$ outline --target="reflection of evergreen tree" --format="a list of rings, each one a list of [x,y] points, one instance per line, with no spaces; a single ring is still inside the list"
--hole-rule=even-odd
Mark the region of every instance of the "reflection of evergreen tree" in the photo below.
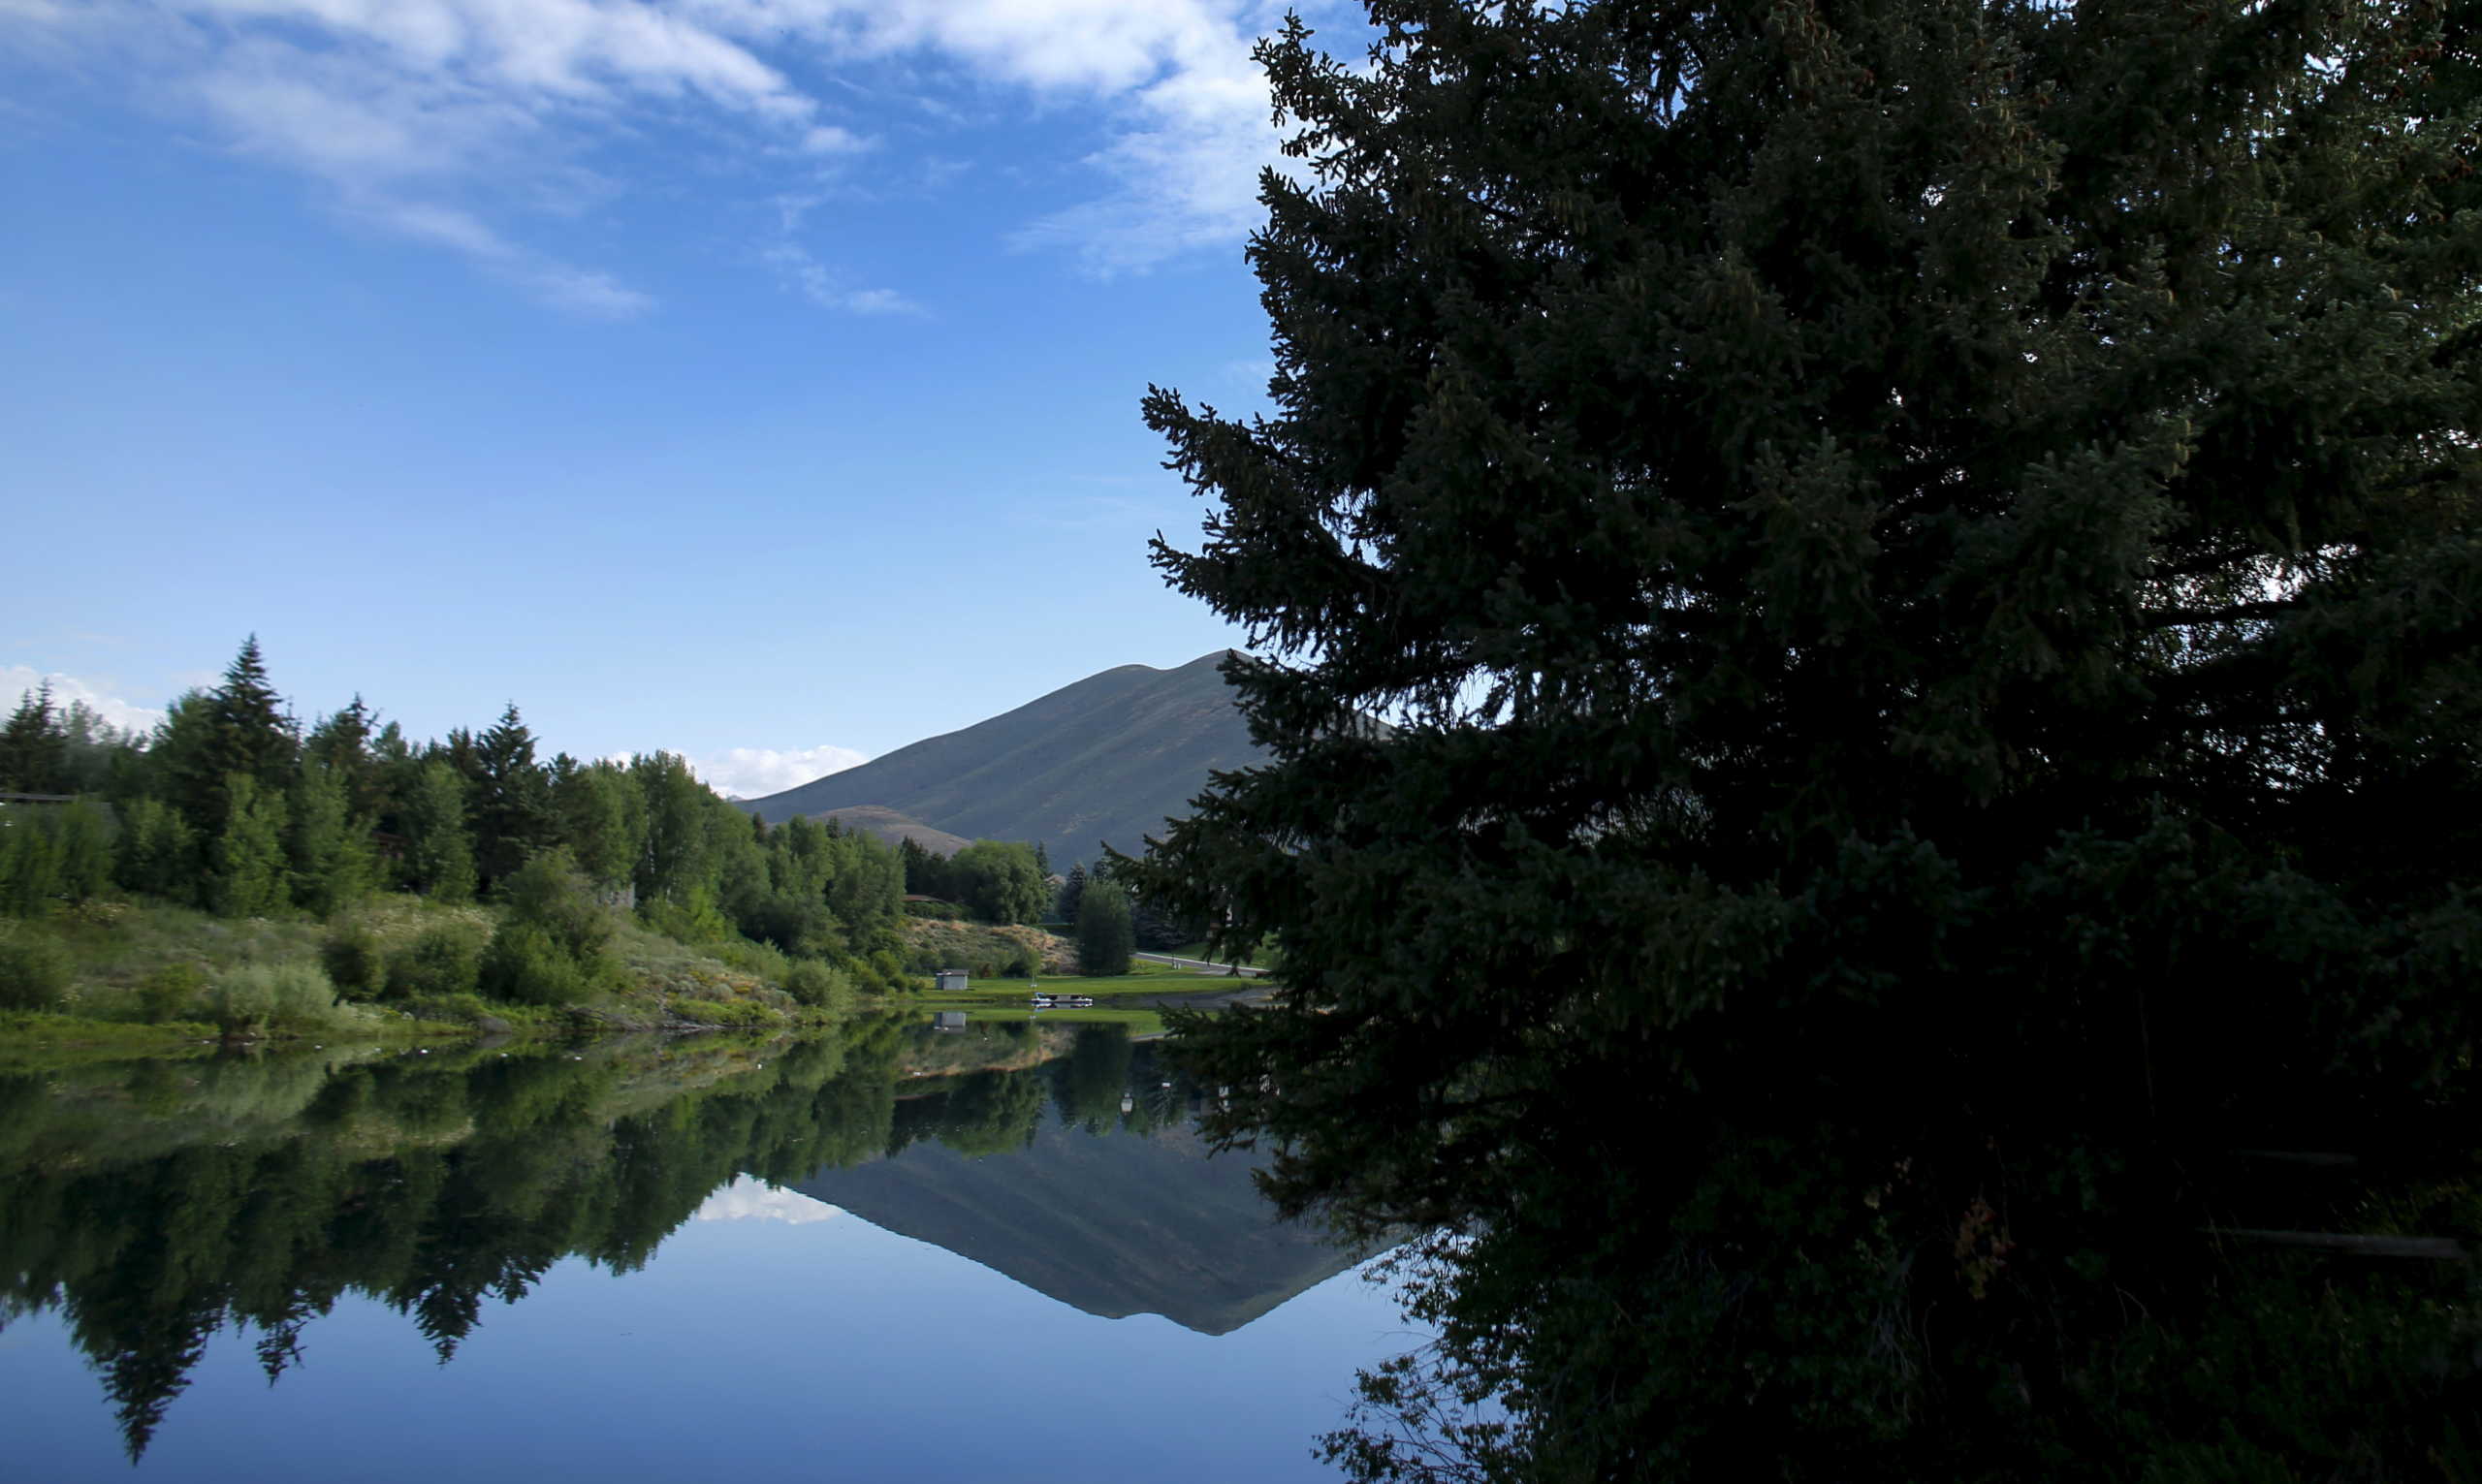
[[[1069,1056],[1052,1064],[1053,1098],[1064,1120],[1101,1128],[1118,1122],[1121,1100],[1129,1089],[1133,1048],[1125,1026],[1108,1025],[1079,1026]]]
[[[376,1299],[407,1316],[446,1362],[479,1324],[486,1301],[523,1298],[554,1264],[575,1254],[616,1272],[638,1268],[715,1188],[746,1170],[788,1183],[821,1166],[877,1158],[891,1144],[900,1031],[877,1024],[765,1053],[765,1063],[623,1117],[610,1111],[649,1071],[615,1055],[475,1052],[329,1067],[316,1058],[220,1058],[81,1073],[89,1098],[57,1098],[42,1077],[0,1077],[0,1317],[59,1308],[73,1342],[97,1368],[133,1459],[143,1452],[213,1335],[226,1324],[248,1329],[270,1381],[301,1361],[314,1320],[349,1292]],[[1015,1074],[959,1115],[970,1139],[1029,1127],[1042,1096],[1038,1074]],[[106,1100],[145,1113],[98,1124],[83,1110]],[[722,1044],[684,1054],[725,1060]]]

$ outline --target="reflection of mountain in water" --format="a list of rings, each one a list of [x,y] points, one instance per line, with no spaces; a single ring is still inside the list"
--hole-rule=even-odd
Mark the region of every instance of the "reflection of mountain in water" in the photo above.
[[[1315,1226],[1277,1222],[1249,1179],[1261,1158],[1236,1152],[1208,1159],[1204,1145],[1187,1127],[1096,1134],[1047,1112],[1027,1148],[973,1157],[931,1142],[913,1144],[893,1156],[847,1169],[823,1169],[792,1187],[891,1231],[939,1246],[1087,1312],[1113,1318],[1152,1311],[1193,1330],[1216,1336],[1239,1328],[1358,1260],[1360,1254],[1332,1246]]]

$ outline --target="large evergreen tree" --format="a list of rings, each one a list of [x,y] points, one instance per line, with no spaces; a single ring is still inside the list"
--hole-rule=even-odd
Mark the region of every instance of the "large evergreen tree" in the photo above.
[[[302,758],[305,765],[324,766],[334,771],[344,786],[349,812],[377,819],[387,805],[380,757],[374,751],[377,714],[357,692],[346,708],[320,720],[303,742]]]
[[[512,701],[495,723],[475,743],[476,783],[472,806],[478,871],[486,888],[514,874],[529,854],[551,842],[556,828],[549,774],[535,757],[536,742]]]
[[[225,831],[232,803],[231,780],[238,775],[251,779],[258,794],[281,796],[290,784],[297,752],[296,732],[279,696],[273,691],[254,634],[245,640],[216,689],[178,698],[158,732],[162,785],[201,836],[210,840]]]
[[[1215,509],[1199,551],[1158,550],[1170,581],[1248,627],[1262,653],[1228,670],[1271,762],[1224,778],[1144,871],[1141,891],[1214,916],[1231,949],[1282,931],[1288,986],[1274,1010],[1197,1027],[1196,1055],[1236,1095],[1223,1131],[1274,1130],[1283,1197],[1447,1233],[1427,1299],[1449,1386],[1503,1398],[1511,1429],[1450,1432],[1480,1468],[1553,1477],[2030,1477],[2066,1471],[2274,1476],[2307,1446],[2406,1473],[2464,1451],[2438,1421],[2477,1400],[2456,1275],[2302,1279],[2209,1246],[2242,1186],[2204,1176],[2237,1148],[2437,1148],[2471,1105],[2482,875],[2482,522],[2477,521],[2475,53],[2466,5],[1832,0],[1383,3],[1368,68],[1322,57],[1297,23],[1261,52],[1306,175],[1270,177],[1253,257],[1275,328],[1271,415],[1232,422],[1156,391],[1145,413]],[[2276,1389],[2181,1393],[2169,1374],[2275,1365]],[[1418,1472],[1417,1454],[1370,1436],[1338,1443],[1360,1473]],[[1404,1373],[1373,1383],[1382,1412],[1447,1397]],[[2425,1337],[2363,1366],[2368,1325]]]

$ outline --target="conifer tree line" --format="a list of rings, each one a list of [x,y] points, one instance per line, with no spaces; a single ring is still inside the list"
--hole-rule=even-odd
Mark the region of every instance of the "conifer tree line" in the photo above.
[[[526,898],[528,876],[611,907],[633,907],[650,926],[690,943],[748,937],[798,958],[823,960],[890,989],[901,983],[897,929],[905,874],[895,852],[869,836],[800,818],[773,829],[714,794],[678,755],[657,751],[621,762],[539,755],[538,742],[513,702],[490,727],[417,743],[360,698],[303,728],[272,686],[254,636],[212,688],[179,696],[150,735],[114,729],[81,705],[55,706],[48,687],[25,696],[0,734],[0,793],[74,796],[73,802],[0,805],[0,912],[26,917],[115,890],[239,918],[300,911],[325,918],[381,892],[405,892],[447,903]],[[537,901],[532,927],[556,933],[560,910]]]

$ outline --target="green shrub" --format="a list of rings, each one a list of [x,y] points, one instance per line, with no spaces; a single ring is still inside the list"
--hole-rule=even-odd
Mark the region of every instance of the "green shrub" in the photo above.
[[[486,995],[520,1003],[555,1006],[578,1004],[591,996],[597,988],[593,975],[545,928],[534,923],[510,921],[495,933],[481,964],[480,986]]]
[[[146,974],[137,986],[137,999],[141,1018],[152,1025],[182,1018],[207,988],[207,978],[202,966],[194,961],[181,961],[161,965]]]
[[[903,903],[904,915],[921,919],[942,921],[970,921],[972,915],[968,908],[958,903],[936,900],[907,900]]]
[[[731,967],[767,980],[781,980],[789,973],[792,962],[784,954],[770,946],[736,938],[714,948],[714,956]]]
[[[683,943],[706,944],[729,941],[739,936],[731,923],[722,916],[709,892],[703,886],[691,889],[684,901],[662,898],[640,903],[640,915],[652,930]]]
[[[871,954],[864,963],[873,981],[871,987],[881,993],[903,993],[921,987],[918,981],[908,974],[905,963],[893,950],[883,948]]]
[[[377,939],[366,924],[348,921],[335,927],[320,946],[321,964],[339,994],[347,999],[364,1000],[377,997],[388,986],[388,963]]]
[[[439,998],[473,993],[478,987],[485,942],[480,929],[459,922],[433,928],[387,958],[386,994],[393,998]]]
[[[419,1020],[477,1025],[487,1019],[497,1019],[494,1006],[476,994],[464,994],[440,998],[410,1001],[401,1007]]]
[[[609,946],[615,930],[614,916],[565,848],[535,855],[508,879],[503,889],[509,907],[509,921],[542,929],[562,951],[582,964],[592,966]]]
[[[850,977],[841,969],[818,960],[804,960],[793,963],[782,977],[782,988],[795,1001],[805,1006],[842,1011],[848,1008],[852,1002],[854,988]]]
[[[225,972],[207,991],[203,1000],[206,1017],[228,1034],[312,1031],[337,1028],[350,1023],[351,1017],[339,1015],[334,988],[318,965],[301,962],[246,964]]]
[[[66,997],[71,976],[70,961],[59,945],[46,938],[21,934],[0,936],[0,1008],[26,1010],[47,1010],[58,1007]]]

